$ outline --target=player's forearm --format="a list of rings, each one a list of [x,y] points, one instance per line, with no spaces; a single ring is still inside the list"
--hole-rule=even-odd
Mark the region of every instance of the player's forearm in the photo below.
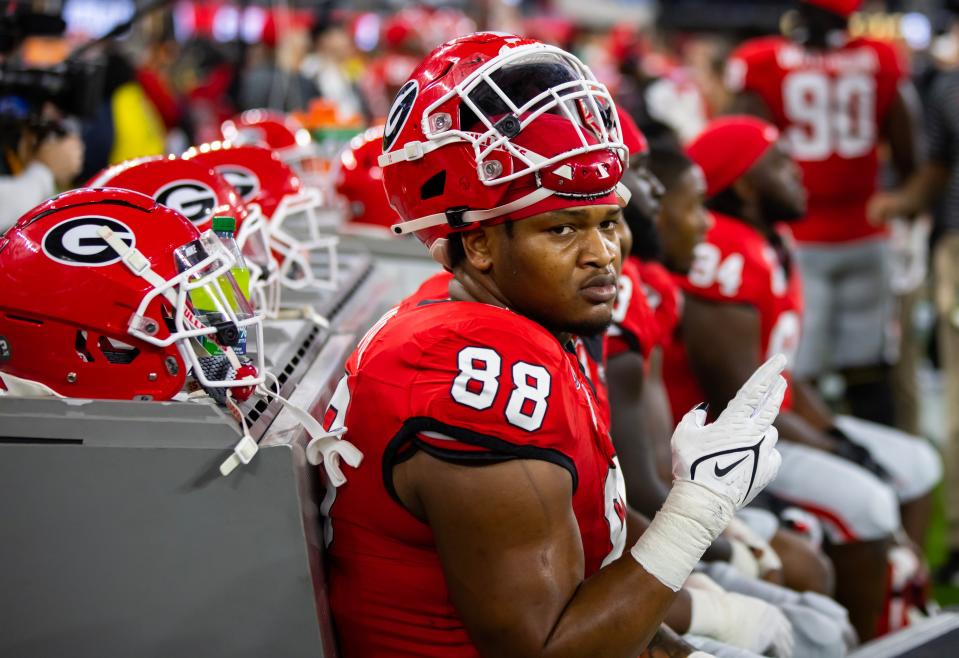
[[[664,439],[650,435],[646,430],[648,426],[642,401],[645,388],[643,359],[635,354],[629,353],[610,359],[607,368],[611,414],[611,435],[627,486],[627,501],[631,507],[650,517],[661,508],[669,492],[668,486],[661,480],[656,469],[657,459],[654,441]]]
[[[615,397],[612,395],[613,420],[611,434],[623,472],[626,483],[627,500],[630,506],[649,517],[653,516],[663,505],[669,492],[667,484],[661,479],[657,470],[657,457],[655,447],[652,443],[653,438],[641,431],[646,425],[639,403],[632,404],[629,409],[617,411]]]
[[[649,646],[680,594],[667,587],[643,568],[628,552],[599,571],[583,583],[567,606],[548,638],[541,655],[545,657],[578,655],[619,656],[634,658]],[[681,606],[674,614],[679,622]]]
[[[634,656],[645,647],[661,622],[683,633],[690,625],[692,603],[681,587],[706,550],[727,525],[735,507],[731,501],[693,482],[680,481],[675,484],[662,508],[652,522],[630,509],[627,518],[628,540],[637,540],[632,548],[584,582],[576,591],[550,635],[548,655],[618,655],[619,648]],[[618,633],[638,639],[643,643],[634,654],[635,645],[608,648],[609,636]],[[623,628],[631,628],[630,634],[621,633]]]
[[[820,431],[827,431],[834,425],[834,415],[812,384],[804,381],[792,380],[792,411],[800,416],[814,428]]]
[[[899,189],[899,193],[905,205],[904,214],[911,216],[923,211],[933,204],[943,192],[949,180],[950,172],[948,168],[941,163],[929,161]]]
[[[756,370],[713,424],[707,424],[705,411],[698,408],[684,415],[671,439],[675,480],[666,501],[632,547],[575,588],[570,599],[562,603],[557,620],[551,626],[539,655],[592,655],[619,656],[636,655],[644,649],[678,597],[682,587],[708,547],[726,529],[737,508],[749,503],[776,475],[782,458],[775,449],[776,435],[770,430],[786,390],[786,381],[781,375],[786,363],[785,356],[776,355]],[[746,449],[757,450],[751,479],[724,477],[740,463],[696,469],[697,463]],[[529,628],[529,638],[543,626]]]
[[[790,411],[780,413],[775,423],[781,439],[802,444],[831,453],[835,450],[835,441],[825,432],[818,430],[797,414]]]
[[[889,146],[891,161],[900,181],[906,180],[915,174],[921,162],[920,144],[922,107],[916,90],[910,82],[904,82],[899,88],[887,113],[883,130]]]

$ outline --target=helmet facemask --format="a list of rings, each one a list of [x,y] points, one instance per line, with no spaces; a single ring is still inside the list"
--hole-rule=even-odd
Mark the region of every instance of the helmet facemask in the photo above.
[[[577,58],[553,46],[523,46],[512,50],[479,68],[449,93],[428,107],[423,117],[423,131],[431,139],[442,133],[458,135],[473,145],[478,177],[487,187],[508,182],[580,154],[611,149],[621,152],[625,164],[628,154],[622,138],[614,103],[608,91]],[[577,140],[559,153],[546,157],[516,145],[513,140],[543,114],[554,114],[565,118],[575,129]],[[455,94],[460,98],[459,130],[442,130],[449,124],[443,114],[435,112]],[[498,150],[507,152],[514,158],[514,166],[508,168],[490,157]],[[526,166],[515,167],[516,161]]]
[[[249,203],[247,207],[249,212],[236,234],[236,241],[243,254],[250,273],[250,295],[255,307],[263,311],[268,318],[277,318],[280,304],[280,267],[271,250],[270,226],[257,203]]]
[[[389,193],[391,176],[399,183],[405,175],[387,168],[411,161],[411,171],[431,172],[438,167],[420,165],[420,158],[465,158],[461,144],[468,145],[475,167],[476,182],[491,192],[483,198],[470,181],[464,186],[474,205],[446,207],[433,202],[430,207],[444,210],[415,216],[395,205],[407,221],[392,226],[394,234],[416,233],[430,248],[434,258],[444,264],[442,242],[448,232],[479,222],[506,217],[520,219],[539,212],[588,203],[624,203],[629,191],[618,182],[628,163],[628,149],[623,142],[619,121],[611,94],[576,57],[556,47],[538,43],[510,46],[508,39],[497,55],[468,72],[461,81],[425,107],[412,134],[423,133],[425,141],[392,142],[384,137],[387,150],[379,158]],[[429,155],[448,147],[457,148],[445,155]]]
[[[279,256],[279,276],[283,286],[295,290],[334,290],[338,284],[338,259],[337,252],[338,236],[324,234],[322,195],[316,188],[305,187],[298,195],[284,195],[274,212],[270,224],[271,247]],[[314,255],[325,251],[325,262],[317,263]],[[320,264],[325,270],[318,275],[314,270]]]
[[[153,270],[149,261],[140,251],[130,247],[107,227],[102,227],[99,233],[121,257],[124,264],[136,275],[145,279],[151,285],[128,322],[128,332],[136,338],[160,347],[166,347],[175,343],[185,363],[190,364],[193,376],[204,389],[251,388],[263,382],[265,373],[262,318],[254,312],[231,271],[235,265],[234,258],[212,231],[205,231],[199,238],[177,248],[172,254],[178,275],[166,279]],[[211,359],[229,361],[230,368],[211,368]],[[161,330],[161,324],[167,328],[166,336]]]

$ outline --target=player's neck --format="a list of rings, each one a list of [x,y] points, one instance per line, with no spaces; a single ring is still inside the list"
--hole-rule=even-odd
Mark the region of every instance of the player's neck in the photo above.
[[[454,276],[449,285],[450,298],[456,301],[469,301],[483,303],[505,308],[509,308],[507,301],[490,277],[478,274],[467,267],[459,267],[454,270]]]
[[[507,300],[490,277],[479,274],[467,267],[457,267],[454,271],[454,278],[450,281],[448,289],[451,300],[484,303],[510,310],[513,310]],[[569,332],[558,332],[546,326],[547,331],[553,334],[563,346],[570,341],[572,336]]]
[[[766,223],[763,218],[761,206],[757,200],[743,200],[742,204],[738,213],[736,213],[736,218],[740,221],[752,227],[763,234],[766,230]]]

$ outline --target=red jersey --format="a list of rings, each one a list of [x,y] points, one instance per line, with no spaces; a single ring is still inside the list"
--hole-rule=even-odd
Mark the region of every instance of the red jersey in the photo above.
[[[660,263],[653,261],[646,262],[637,261],[640,276],[644,286],[646,301],[653,314],[653,318],[655,322],[655,343],[664,347],[670,343],[680,320],[682,309],[682,293],[672,274]]]
[[[598,412],[608,427],[611,422],[611,413],[606,376],[606,368],[609,337],[605,331],[603,334],[584,338],[578,337],[574,339],[574,350],[583,372],[589,380],[597,403]]]
[[[610,419],[610,411],[605,371],[607,355],[607,335],[574,339],[573,346],[577,358],[593,389],[598,409],[608,426]],[[400,305],[401,310],[429,302],[449,299],[448,286],[453,277],[451,273],[443,271],[429,277],[407,298]]]
[[[795,264],[787,271],[778,252],[759,231],[743,222],[714,212],[715,222],[704,242],[696,247],[694,263],[688,276],[675,278],[686,294],[714,302],[752,305],[758,312],[760,324],[760,343],[757,347],[757,363],[761,363],[776,353],[784,353],[791,365],[799,343],[802,306],[801,281]],[[674,418],[680,418],[693,407],[706,399],[688,361],[682,336],[677,334],[665,352],[663,372]],[[790,408],[790,394],[788,390],[781,409],[786,410]],[[784,375],[788,379],[789,364]]]
[[[802,168],[809,199],[808,217],[792,226],[796,239],[803,242],[835,243],[870,237],[883,231],[867,222],[865,204],[877,187],[878,165],[877,146],[882,125],[897,93],[898,85],[906,74],[897,52],[891,44],[864,38],[851,39],[842,47],[825,52],[812,51],[781,37],[766,37],[745,42],[733,54],[728,65],[727,78],[731,90],[753,92],[761,98],[771,113],[771,118],[786,138],[793,156]]]
[[[573,353],[535,322],[503,308],[474,302],[441,301],[427,304],[402,304],[390,310],[362,340],[346,364],[346,374],[334,394],[325,417],[327,428],[346,426],[346,438],[364,453],[364,461],[340,488],[330,489],[322,508],[325,517],[331,607],[339,633],[341,653],[345,658],[375,656],[478,656],[449,596],[431,529],[408,512],[397,497],[392,480],[393,465],[420,449],[440,459],[477,460],[480,464],[515,458],[547,460],[569,471],[573,482],[572,506],[579,528],[585,560],[584,579],[621,554],[625,543],[625,490],[605,421],[596,411],[596,401]]]
[[[631,256],[624,261],[619,279],[619,289],[613,312],[613,322],[608,332],[608,357],[614,357],[628,351],[640,352],[646,359],[657,342],[657,325],[653,311],[648,304],[645,285],[640,276],[640,263],[635,257]]]

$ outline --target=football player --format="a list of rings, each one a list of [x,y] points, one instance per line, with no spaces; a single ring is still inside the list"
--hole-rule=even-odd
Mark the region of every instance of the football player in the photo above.
[[[344,656],[637,655],[646,648],[696,562],[733,515],[775,476],[779,461],[772,424],[785,389],[779,355],[762,366],[715,423],[707,425],[701,408],[684,417],[673,438],[675,484],[656,518],[643,533],[625,506],[621,472],[589,384],[566,345],[571,335],[599,333],[610,323],[619,254],[620,179],[627,158],[609,93],[576,58],[550,45],[498,33],[480,33],[452,40],[429,55],[399,92],[387,119],[380,162],[390,202],[403,220],[394,231],[415,234],[454,275],[457,293],[450,301],[391,310],[367,333],[350,359],[325,416],[328,430],[341,432],[366,455],[362,466],[324,500],[331,604]]]
[[[796,14],[798,18],[788,38],[766,37],[746,42],[732,54],[727,71],[728,86],[737,93],[736,110],[767,118],[782,131],[790,154],[800,164],[809,202],[803,219],[793,225],[797,263],[803,274],[803,291],[806,302],[802,336],[793,371],[797,379],[809,381],[829,371],[841,370],[846,380],[845,396],[853,415],[893,425],[894,409],[885,354],[893,301],[890,286],[890,256],[885,230],[868,222],[865,208],[878,183],[878,144],[887,143],[898,176],[906,179],[916,167],[917,102],[905,67],[892,44],[848,35],[847,22],[862,0],[800,0]]]
[[[751,117],[737,116],[714,121],[689,147],[690,157],[704,170],[710,207],[716,220],[697,254],[687,277],[680,278],[685,294],[681,341],[674,341],[666,352],[666,380],[674,413],[690,399],[703,397],[720,407],[752,366],[769,353],[794,354],[798,342],[802,308],[799,277],[788,246],[788,235],[780,231],[780,223],[802,217],[805,201],[798,170],[782,146],[775,126]],[[787,442],[782,471],[769,490],[779,498],[807,509],[821,518],[831,541],[828,552],[836,567],[836,597],[848,608],[860,637],[873,636],[884,600],[886,557],[893,534],[900,529],[900,501],[905,513],[921,515],[939,475],[936,453],[924,442],[892,431],[860,430],[861,421],[812,416],[799,388],[792,396],[788,391],[777,425]]]
[[[711,582],[704,575],[691,580],[685,589],[689,598],[688,626],[684,620],[685,615],[671,615],[666,618],[696,646],[714,652],[717,656],[737,658],[750,649],[761,651],[771,640],[766,626],[778,628],[783,642],[793,635],[802,651],[807,633],[794,633],[781,610],[773,608],[778,604],[807,631],[812,617],[816,642],[832,644],[837,650],[843,646],[836,629],[818,615],[805,609],[793,614],[788,593],[770,601],[752,596],[741,596],[734,587],[743,585],[732,577],[723,578],[734,581],[731,593]],[[658,330],[642,286],[636,278],[639,260],[631,258],[625,280],[622,275],[609,338],[605,333],[575,337],[573,348],[595,395],[598,413],[608,421],[610,412],[606,375],[606,357],[607,343],[627,358],[617,359],[639,367],[635,370],[620,369],[623,380],[617,393],[621,400],[634,390],[648,391],[644,371],[645,358]],[[633,193],[623,213],[628,220],[617,225],[624,257],[657,239],[652,224],[662,187],[647,167],[648,147],[643,135],[628,116],[620,112],[619,117],[624,141],[630,153],[630,167],[624,173],[623,181]],[[652,516],[660,507],[670,489],[656,476],[647,472],[648,465],[656,463],[647,453],[652,445],[643,434],[631,431],[618,436],[616,446],[627,483],[627,502],[650,487],[662,495],[645,507]],[[719,537],[708,552],[710,559],[732,560],[741,574],[758,575],[762,565],[767,568],[778,561],[768,544],[753,535],[748,540],[736,541],[734,549],[726,538]],[[400,304],[400,312],[410,307],[447,301],[463,293],[456,291],[460,285],[450,272],[443,271],[428,278]],[[674,426],[665,396],[658,399],[669,417],[663,441],[667,445]],[[651,477],[660,485],[633,484],[635,480]],[[634,242],[630,226],[635,226],[640,242]],[[620,409],[617,419],[634,417]],[[648,517],[636,515],[637,522],[648,524]],[[727,612],[722,615],[715,614],[719,609]],[[678,285],[670,282],[678,294]]]

